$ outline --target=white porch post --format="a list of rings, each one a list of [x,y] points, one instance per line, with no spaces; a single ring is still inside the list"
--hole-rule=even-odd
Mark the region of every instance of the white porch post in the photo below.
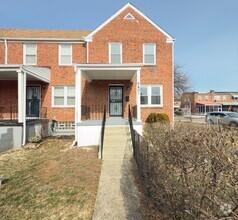
[[[81,118],[81,98],[82,100],[81,95],[82,95],[81,92],[81,85],[82,73],[80,69],[77,69],[76,80],[76,91],[77,95],[76,93],[77,103],[76,101],[77,106],[76,106],[78,111],[77,112],[77,117],[76,115],[77,122],[81,122],[82,121]]]
[[[140,122],[141,120],[141,115],[140,100],[140,70],[137,70],[137,81],[136,90],[136,94],[137,110],[137,121]]]
[[[21,123],[23,122],[23,113],[24,97],[24,73],[20,70],[17,71],[18,75],[18,122]]]
[[[23,123],[23,136],[22,145],[24,146],[26,142],[26,73],[21,71],[21,70],[16,71],[18,72],[18,121],[19,123]]]

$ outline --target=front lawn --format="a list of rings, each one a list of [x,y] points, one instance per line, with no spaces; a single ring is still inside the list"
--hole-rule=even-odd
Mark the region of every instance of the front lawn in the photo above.
[[[3,219],[78,219],[91,219],[96,198],[101,167],[101,161],[97,159],[97,150],[95,146],[89,150],[77,148],[71,149],[70,145],[74,139],[70,138],[59,138],[57,139],[49,139],[37,149],[26,149],[12,150],[4,153],[0,153],[0,176],[4,175],[4,181],[0,188],[0,218]]]

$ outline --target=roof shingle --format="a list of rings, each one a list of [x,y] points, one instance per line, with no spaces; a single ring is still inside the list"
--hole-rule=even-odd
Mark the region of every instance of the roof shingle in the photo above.
[[[0,38],[45,38],[67,39],[79,39],[83,37],[85,37],[92,31],[86,30],[44,30],[26,29],[0,29]]]

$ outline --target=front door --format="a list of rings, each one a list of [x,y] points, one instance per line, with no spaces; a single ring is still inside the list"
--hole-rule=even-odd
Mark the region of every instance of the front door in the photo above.
[[[109,115],[112,116],[118,116],[122,117],[123,115],[123,87],[121,86],[110,86],[109,89]]]
[[[26,116],[29,117],[39,117],[40,107],[40,86],[27,86],[26,93]]]

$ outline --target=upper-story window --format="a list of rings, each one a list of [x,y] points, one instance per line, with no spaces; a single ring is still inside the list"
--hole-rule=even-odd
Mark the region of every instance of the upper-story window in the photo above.
[[[226,101],[226,95],[223,95],[223,101]]]
[[[59,65],[72,65],[72,45],[70,44],[60,44],[59,47]]]
[[[208,101],[209,100],[209,96],[205,96],[205,100]]]
[[[143,62],[144,64],[155,65],[156,63],[156,44],[154,43],[144,43],[143,46]]]
[[[214,96],[214,101],[219,101],[220,100],[220,96]]]
[[[109,63],[118,64],[118,63],[122,63],[122,44],[120,43],[114,42],[116,43],[109,43]]]
[[[199,102],[200,100],[201,102],[202,98],[199,94],[198,99]]]
[[[23,56],[24,58],[23,63],[26,65],[36,65],[37,63],[37,45],[35,44],[24,44],[24,56]]]

